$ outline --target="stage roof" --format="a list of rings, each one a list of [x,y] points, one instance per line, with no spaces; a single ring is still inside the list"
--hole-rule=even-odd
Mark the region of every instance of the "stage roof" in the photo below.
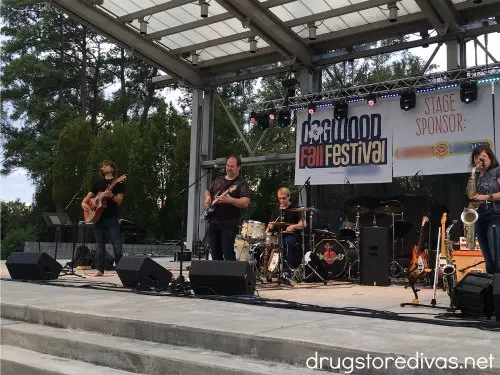
[[[175,82],[192,87],[213,87],[224,83],[262,76],[304,67],[315,69],[343,61],[450,40],[467,40],[483,34],[500,31],[500,0],[484,0],[477,4],[473,1],[460,0],[205,0],[48,0],[54,6],[78,21],[85,24],[154,65],[166,74],[165,83]],[[416,34],[416,40],[389,45],[368,46],[369,43],[409,34]],[[257,43],[254,53],[250,51],[254,38]],[[207,17],[201,17],[203,8],[208,8]],[[310,31],[316,34],[315,39],[310,39]],[[193,66],[193,58],[199,61]]]

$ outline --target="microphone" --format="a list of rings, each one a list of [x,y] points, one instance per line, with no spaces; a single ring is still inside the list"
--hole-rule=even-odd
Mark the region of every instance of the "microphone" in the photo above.
[[[346,178],[344,178],[344,184],[350,184],[350,181]]]
[[[482,165],[483,169],[485,165],[485,158],[484,156],[480,156],[479,159],[481,161]]]
[[[308,184],[310,181],[311,177],[309,176],[305,182],[304,184]]]
[[[419,173],[422,173],[423,176],[423,174],[422,170],[418,170],[413,176],[414,177],[418,176]]]

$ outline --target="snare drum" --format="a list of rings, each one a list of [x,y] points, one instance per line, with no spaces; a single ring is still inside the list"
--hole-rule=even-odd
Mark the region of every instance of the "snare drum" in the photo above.
[[[316,254],[321,260],[324,269],[327,275],[328,279],[340,278],[346,276],[348,272],[356,272],[356,269],[353,269],[359,259],[359,252],[355,244],[350,241],[346,241],[333,239],[326,239],[319,242],[316,246]]]
[[[260,240],[264,239],[265,235],[266,224],[258,221],[248,220],[244,220],[241,231],[241,237],[252,240]]]
[[[267,248],[274,248],[274,245],[277,245],[279,241],[279,236],[275,235],[274,235],[271,233],[266,233],[265,236],[265,244]]]
[[[357,238],[356,227],[356,223],[351,221],[345,220],[344,220],[342,224],[341,228],[339,232],[339,238],[343,240],[353,240]]]

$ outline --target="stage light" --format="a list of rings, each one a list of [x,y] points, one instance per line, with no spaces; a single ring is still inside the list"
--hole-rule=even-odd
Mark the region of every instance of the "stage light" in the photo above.
[[[273,109],[269,111],[268,116],[269,120],[272,121],[276,120],[277,118],[277,113],[275,109]]]
[[[147,34],[147,28],[148,22],[143,19],[145,18],[139,18],[140,32],[140,34],[144,35]]]
[[[191,54],[192,58],[191,62],[193,66],[197,66],[199,62],[199,54],[198,54],[195,52],[194,52]]]
[[[460,97],[461,101],[467,104],[469,104],[474,101],[477,100],[477,83],[475,82],[462,82],[460,86]]]
[[[397,17],[399,8],[397,7],[396,2],[389,4],[388,8],[389,10],[389,21],[392,22],[397,22]]]
[[[340,120],[348,117],[348,103],[345,101],[334,102],[334,117],[336,120]]]
[[[207,18],[208,16],[208,12],[209,2],[208,4],[207,0],[199,0],[199,4],[201,9],[201,18]]]
[[[313,103],[309,103],[307,107],[308,111],[309,114],[312,115],[316,112],[316,105]]]
[[[256,53],[257,49],[257,41],[255,37],[251,37],[248,39],[249,45],[250,43],[249,49],[251,53]]]
[[[421,31],[420,34],[422,40],[426,40],[429,39],[430,36],[428,31],[426,29],[425,31]],[[422,47],[425,48],[429,47],[429,44],[425,43],[427,44],[423,44]]]
[[[291,123],[291,111],[285,108],[282,108],[278,113],[278,124],[282,127],[286,127],[290,125]]]
[[[268,114],[264,113],[258,113],[256,117],[256,124],[258,129],[263,130],[269,128],[269,119]]]
[[[377,98],[375,94],[371,94],[366,97],[367,101],[367,104],[371,107],[372,107],[376,104]]]
[[[308,23],[307,25],[309,33],[309,40],[315,40],[317,37],[317,33],[316,31],[317,27],[313,21],[312,23]]]
[[[251,113],[250,111],[249,119],[249,123],[251,124],[255,124],[257,120],[257,113],[252,111]]]
[[[400,108],[403,110],[408,111],[415,107],[416,103],[416,95],[414,91],[409,91],[400,94]]]

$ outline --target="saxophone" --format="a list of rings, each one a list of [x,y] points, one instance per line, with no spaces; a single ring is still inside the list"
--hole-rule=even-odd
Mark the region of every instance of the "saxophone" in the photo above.
[[[464,225],[464,236],[466,240],[468,249],[474,249],[476,241],[475,238],[475,224],[478,219],[478,215],[477,210],[480,205],[476,202],[472,201],[476,193],[476,172],[477,168],[473,167],[467,184],[466,193],[469,200],[469,204],[463,211],[461,215],[461,220]]]
[[[446,237],[442,239],[441,246],[444,251],[444,256],[446,260],[446,264],[444,264],[442,268],[443,276],[443,286],[447,292],[450,298],[450,305],[451,307],[455,306],[454,290],[456,285],[457,280],[456,275],[456,268],[455,261],[453,255],[452,243],[450,239],[450,232],[453,226],[456,224],[457,220],[454,220],[450,226],[446,230]]]

